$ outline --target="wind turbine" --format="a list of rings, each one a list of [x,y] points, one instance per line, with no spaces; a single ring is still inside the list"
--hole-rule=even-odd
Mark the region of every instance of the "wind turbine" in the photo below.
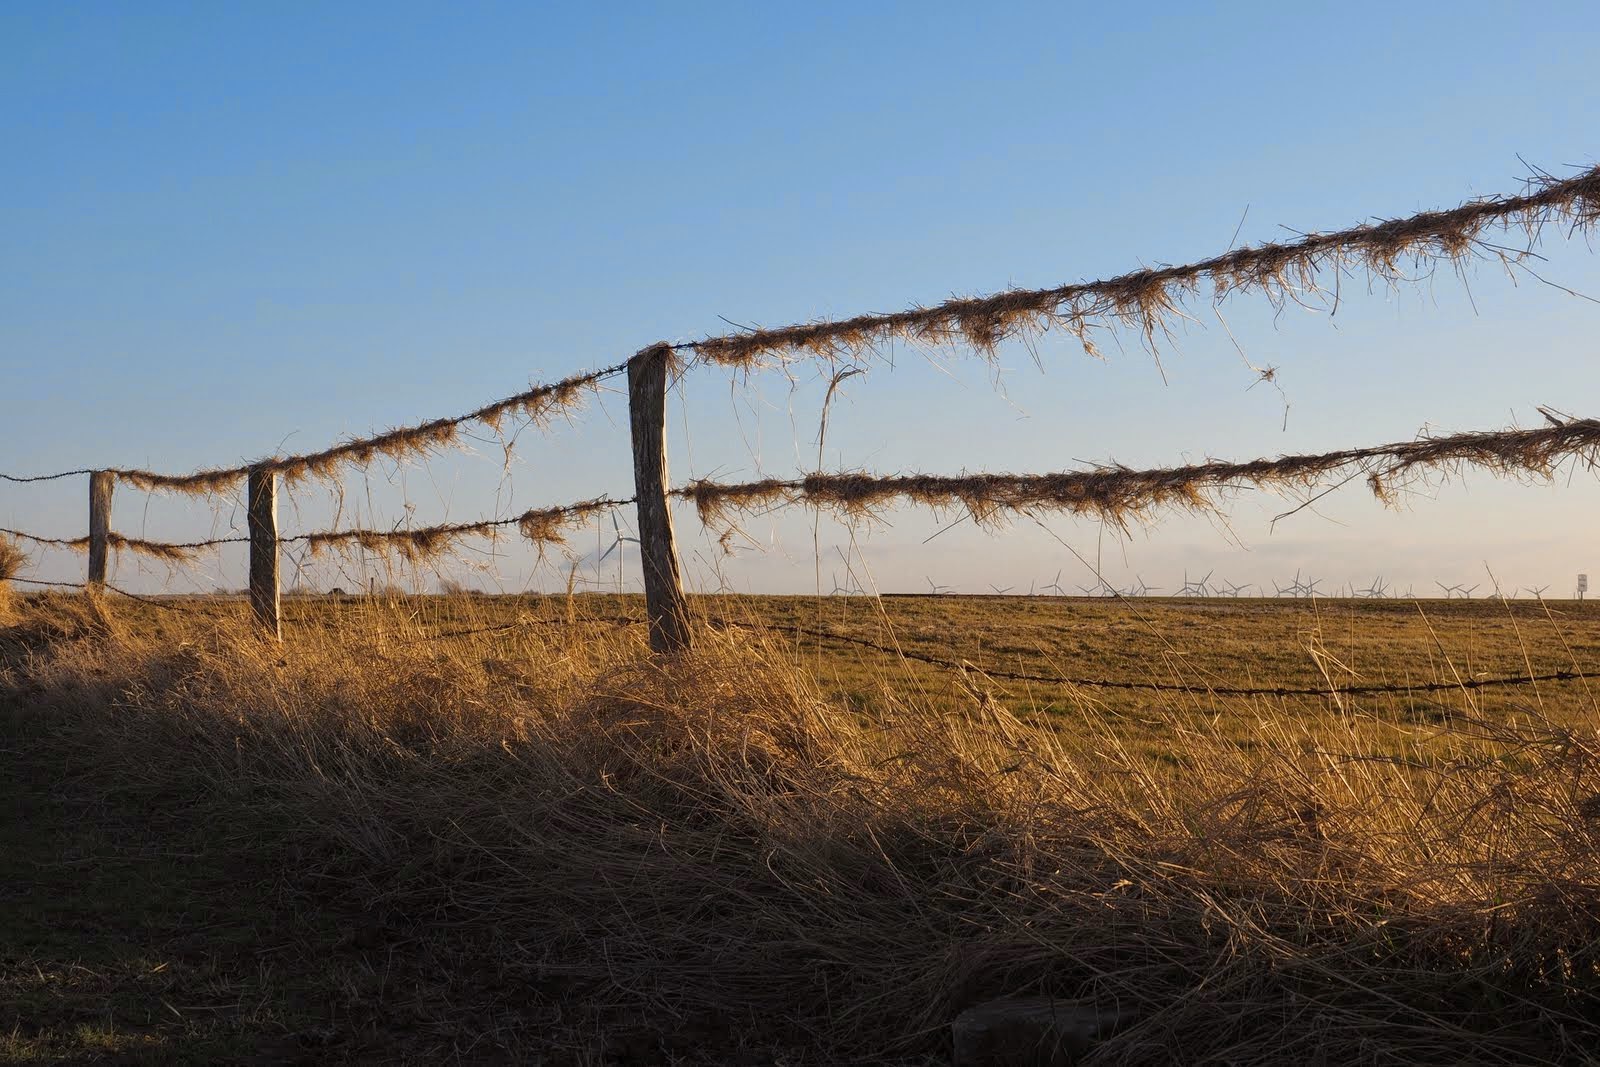
[[[1224,579],[1219,581],[1213,591],[1213,595],[1236,598],[1240,597],[1245,589],[1249,588],[1249,584],[1234,584]]]
[[[1531,594],[1537,599],[1543,599],[1544,593],[1548,590],[1549,585],[1541,587],[1526,587],[1525,591]]]
[[[1367,599],[1377,599],[1388,598],[1388,587],[1380,576],[1374,580],[1373,584],[1365,589],[1356,591],[1356,596]]]
[[[937,585],[930,577],[925,577],[930,587],[930,595],[941,595],[949,593],[953,591],[953,587]]]
[[[1477,583],[1469,587],[1461,587],[1462,599],[1473,599],[1472,595],[1481,583]]]
[[[1137,584],[1129,588],[1128,595],[1142,597],[1147,596],[1151,593],[1160,591],[1160,587],[1153,587],[1148,585],[1142,578],[1142,576],[1136,575]]]
[[[1066,595],[1064,589],[1060,586],[1059,581],[1063,570],[1059,570],[1053,582],[1042,587],[1048,591],[1053,590],[1057,596],[1062,596]]]
[[[839,583],[836,571],[833,576],[834,586],[830,595],[862,595],[864,591],[847,570],[847,577],[852,581],[847,585]]]
[[[1177,595],[1184,597],[1204,597],[1209,595],[1207,584],[1213,572],[1209,572],[1205,577],[1196,582],[1191,582],[1187,577],[1187,573],[1185,569],[1183,584]]]
[[[597,568],[615,551],[618,555],[618,589],[619,593],[623,591],[625,578],[624,559],[625,551],[622,546],[627,542],[640,543],[637,537],[627,536],[622,533],[615,511],[610,515],[614,530],[614,540],[597,561]]]
[[[1010,592],[1015,587],[1000,587],[990,584],[989,587],[996,596],[1003,596]]]

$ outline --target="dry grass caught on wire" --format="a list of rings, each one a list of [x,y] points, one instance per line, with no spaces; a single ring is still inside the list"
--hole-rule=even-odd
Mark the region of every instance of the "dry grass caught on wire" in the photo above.
[[[1063,513],[1094,518],[1122,528],[1150,521],[1163,510],[1213,511],[1227,494],[1243,488],[1311,490],[1328,479],[1363,474],[1376,497],[1390,504],[1401,487],[1426,474],[1475,467],[1503,476],[1549,477],[1561,460],[1574,457],[1592,467],[1600,456],[1600,420],[1575,419],[1540,428],[1470,432],[1333,452],[1145,470],[1114,466],[1048,474],[878,475],[863,473],[812,473],[796,480],[770,479],[736,485],[700,479],[674,491],[674,495],[692,501],[705,524],[730,527],[736,514],[801,503],[855,517],[872,517],[899,500],[934,508],[961,507],[980,525],[993,527],[1015,514]]]
[[[130,537],[111,531],[107,536],[107,546],[112,551],[127,552],[168,563],[186,563],[194,561],[203,550],[223,545],[248,542],[248,538],[239,536],[187,542],[169,542]],[[0,535],[23,540],[48,547],[62,548],[81,553],[89,552],[91,538],[87,536],[75,538],[51,538],[14,530],[0,530]]]
[[[529,510],[511,518],[388,531],[361,529],[321,532],[284,538],[283,542],[305,541],[314,557],[336,547],[355,546],[377,553],[394,553],[407,562],[415,564],[432,560],[444,555],[465,539],[482,536],[494,537],[506,527],[515,526],[523,538],[541,549],[566,543],[566,536],[573,528],[586,523],[595,515],[624,505],[632,501],[601,498],[569,505]]]
[[[234,467],[204,469],[180,476],[141,469],[114,468],[110,471],[119,481],[142,490],[207,495],[232,490],[255,468],[281,476],[289,487],[305,479],[332,479],[346,463],[364,467],[380,457],[396,461],[425,458],[457,442],[461,426],[477,422],[497,431],[508,417],[519,417],[541,427],[560,414],[575,411],[598,383],[627,369],[624,364],[573,376],[556,383],[538,386],[459,416],[443,418],[366,437],[352,439],[315,453],[270,457]]]
[[[936,509],[960,507],[981,526],[994,528],[1016,514],[1062,513],[1093,518],[1124,529],[1154,521],[1165,511],[1213,512],[1234,492],[1248,488],[1309,492],[1363,476],[1378,499],[1393,504],[1399,491],[1419,478],[1474,467],[1502,476],[1549,478],[1561,461],[1574,458],[1592,467],[1600,457],[1600,419],[1557,420],[1547,414],[1552,424],[1539,428],[1468,432],[1331,452],[1141,470],[1112,465],[1087,470],[1034,474],[982,473],[947,476],[925,474],[813,473],[798,479],[767,479],[734,485],[702,478],[670,491],[673,496],[693,502],[703,523],[732,530],[737,515],[801,503],[858,518],[871,518],[901,500]],[[438,558],[465,539],[516,526],[527,541],[542,547],[564,544],[567,533],[599,513],[632,503],[634,498],[603,498],[529,511],[509,518],[386,531],[359,528],[280,537],[280,543],[306,542],[314,556],[337,546],[351,545],[418,563]],[[109,546],[169,562],[187,562],[204,548],[248,540],[242,536],[184,543],[148,541],[112,533]],[[87,551],[89,538],[53,539],[15,531],[0,532],[44,544]]]
[[[897,339],[936,345],[960,343],[989,356],[1003,340],[1059,328],[1073,335],[1091,356],[1099,353],[1091,334],[1110,327],[1133,328],[1151,346],[1182,313],[1183,304],[1209,283],[1214,301],[1239,293],[1260,292],[1276,303],[1303,301],[1319,291],[1320,275],[1355,272],[1388,284],[1404,281],[1407,268],[1422,270],[1440,262],[1458,267],[1475,255],[1515,264],[1527,253],[1490,243],[1484,236],[1489,229],[1523,230],[1530,248],[1547,224],[1560,223],[1587,231],[1600,219],[1600,166],[1568,179],[1537,178],[1521,196],[1497,196],[1470,201],[1450,210],[1422,212],[1408,217],[1359,225],[1331,233],[1311,233],[1296,241],[1249,246],[1185,265],[1140,270],[1109,279],[1031,290],[1014,290],[985,297],[952,299],[932,307],[710,337],[682,345],[710,363],[749,368],[768,358],[798,354],[833,361],[864,356]]]

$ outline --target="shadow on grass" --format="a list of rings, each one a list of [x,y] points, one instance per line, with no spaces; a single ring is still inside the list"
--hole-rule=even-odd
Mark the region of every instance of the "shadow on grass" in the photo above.
[[[447,936],[377,902],[364,878],[329,876],[327,857],[307,858],[270,825],[242,823],[240,808],[200,791],[141,788],[118,776],[114,764],[95,767],[90,750],[43,727],[13,693],[0,692],[0,1003],[0,1063],[90,1063],[486,1062],[587,1059],[646,1062],[654,1051],[640,1026],[618,1025],[612,1033],[574,1035],[560,1005],[562,992],[491,944]]]

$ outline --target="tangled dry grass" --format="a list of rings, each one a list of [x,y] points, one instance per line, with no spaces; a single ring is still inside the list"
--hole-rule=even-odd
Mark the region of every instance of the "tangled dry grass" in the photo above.
[[[769,479],[731,485],[702,478],[670,492],[695,504],[702,523],[732,530],[739,514],[802,503],[859,518],[873,518],[900,499],[931,508],[963,507],[979,525],[994,527],[1013,515],[1054,512],[1091,517],[1125,529],[1136,523],[1153,521],[1165,510],[1213,511],[1238,489],[1261,488],[1312,493],[1363,476],[1378,499],[1393,504],[1400,489],[1433,475],[1452,475],[1472,466],[1505,477],[1552,477],[1559,463],[1573,458],[1592,468],[1600,456],[1600,420],[1547,417],[1552,425],[1537,428],[1468,432],[1317,454],[1297,454],[1239,462],[1214,461],[1181,467],[1140,470],[1117,466],[1045,474],[879,475],[864,473],[811,473],[799,479]],[[280,537],[280,543],[307,543],[313,556],[352,545],[414,564],[439,558],[470,536],[494,536],[511,525],[540,550],[565,543],[567,534],[599,513],[632,503],[634,498],[603,497],[568,505],[530,510],[509,518],[391,530],[349,529]],[[188,562],[205,548],[249,540],[239,536],[177,544],[110,534],[109,547],[172,563]],[[0,535],[86,552],[89,538],[49,539],[20,531],[0,530]]]
[[[279,827],[302,867],[284,874],[382,903],[393,952],[445,957],[447,944],[474,936],[493,947],[482,965],[563,1004],[562,1025],[521,1033],[502,1018],[482,1054],[600,1060],[615,1050],[544,1046],[642,1025],[654,1035],[636,1061],[938,1062],[952,1015],[998,994],[1049,993],[1116,1004],[1132,1021],[1093,1051],[1093,1062],[1578,1062],[1600,1035],[1600,743],[1529,713],[1501,723],[1457,718],[1452,736],[1401,752],[1375,742],[1375,709],[1290,719],[1261,703],[1259,734],[1248,748],[1196,731],[1180,763],[1135,756],[1088,703],[1067,727],[1020,720],[992,696],[974,690],[966,714],[929,715],[903,692],[868,719],[827,703],[775,645],[710,633],[679,660],[650,658],[637,634],[548,628],[439,645],[402,641],[410,612],[297,643],[288,655],[241,630],[146,639],[102,619],[63,626],[74,605],[56,598],[0,639],[31,654],[6,656],[0,690],[52,724],[64,744],[156,797],[197,790]]]
[[[798,503],[834,510],[852,517],[872,517],[899,499],[934,508],[963,507],[977,524],[993,526],[1014,514],[1057,512],[1088,516],[1125,528],[1168,509],[1213,511],[1227,494],[1246,487],[1311,491],[1332,479],[1335,485],[1362,473],[1378,499],[1392,503],[1399,488],[1436,473],[1451,474],[1472,466],[1502,476],[1551,477],[1558,463],[1573,457],[1593,468],[1600,450],[1600,420],[1572,419],[1529,430],[1477,431],[1318,454],[1298,454],[1240,462],[1215,461],[1182,467],[1140,470],[1117,466],[1035,475],[1000,474],[879,476],[865,473],[814,473],[797,480],[769,479],[735,485],[699,479],[673,492],[694,503],[703,522],[731,528],[737,514]]]
[[[476,536],[494,536],[506,527],[515,526],[524,538],[540,549],[564,543],[572,528],[590,520],[596,514],[630,503],[631,499],[598,498],[569,505],[529,510],[511,518],[390,530],[354,529],[324,531],[278,538],[280,544],[306,543],[313,557],[338,548],[356,546],[372,552],[395,555],[411,564],[426,562],[447,553],[465,539]],[[190,563],[202,550],[226,544],[248,543],[248,536],[236,536],[180,543],[132,538],[113,532],[107,536],[110,550],[131,552],[167,563]],[[44,545],[88,552],[90,537],[69,539],[49,538],[20,531],[0,530],[0,534]]]
[[[1400,282],[1407,266],[1419,271],[1445,262],[1458,267],[1475,254],[1514,264],[1523,262],[1545,226],[1557,222],[1586,231],[1600,219],[1600,166],[1563,181],[1542,174],[1524,195],[1475,199],[1450,210],[1426,212],[1324,234],[1311,233],[1297,241],[1245,247],[1184,265],[1136,271],[1113,278],[1037,290],[1013,290],[986,297],[953,299],[933,307],[738,333],[649,348],[692,353],[713,364],[750,369],[768,358],[800,353],[833,361],[863,356],[898,338],[930,344],[962,343],[989,356],[1003,340],[1059,328],[1073,334],[1090,354],[1099,354],[1091,334],[1115,326],[1135,328],[1151,347],[1181,314],[1185,301],[1209,281],[1217,302],[1235,293],[1261,292],[1276,303],[1314,299],[1322,276],[1364,272],[1370,281]],[[292,484],[307,478],[332,478],[344,463],[368,464],[380,456],[396,460],[425,457],[457,441],[460,426],[474,421],[497,429],[505,418],[518,414],[537,426],[574,407],[604,379],[626,372],[627,362],[535,387],[467,413],[353,439],[313,453],[263,458],[252,463],[176,475],[135,468],[112,468],[118,480],[141,489],[205,495],[231,490],[254,468],[266,468]],[[1494,228],[1525,232],[1527,248],[1509,248],[1486,241],[1485,233]],[[8,482],[35,482],[89,472],[80,470],[33,477],[0,474]]]
[[[332,479],[346,463],[364,467],[380,457],[398,461],[427,457],[457,442],[461,426],[477,422],[497,431],[508,417],[520,417],[539,427],[561,414],[576,410],[598,382],[626,370],[626,363],[572,376],[552,384],[541,385],[459,416],[443,418],[346,441],[317,452],[265,458],[233,467],[205,469],[178,476],[141,469],[116,468],[111,471],[119,481],[146,491],[168,491],[194,495],[209,495],[234,489],[253,469],[262,468],[282,477],[288,486],[312,478]]]
[[[6,582],[20,574],[23,567],[27,564],[28,558],[21,546],[14,540],[8,537],[0,536],[0,583]]]
[[[0,624],[8,622],[12,613],[11,580],[19,576],[28,563],[28,557],[17,541],[7,536],[0,536]]]
[[[449,551],[464,539],[476,536],[494,536],[507,526],[515,526],[523,537],[541,550],[550,546],[565,544],[567,535],[574,527],[584,524],[597,514],[625,505],[632,501],[598,498],[570,505],[529,510],[511,518],[387,531],[363,530],[326,531],[281,539],[285,542],[305,541],[314,557],[335,547],[355,545],[372,552],[397,554],[406,562],[415,564],[437,558]]]
[[[130,537],[111,531],[106,540],[111,551],[129,552],[167,563],[190,563],[204,550],[218,545],[247,542],[248,538],[239,536],[181,543],[157,541]],[[90,543],[89,536],[68,539],[44,537],[22,531],[0,530],[1,535],[46,546],[69,549],[81,553],[87,553]]]
[[[1109,279],[1035,290],[1014,290],[987,297],[953,299],[933,307],[711,337],[688,345],[704,360],[727,366],[751,367],[765,358],[797,353],[834,361],[865,355],[896,339],[932,344],[962,343],[986,355],[1005,339],[1061,328],[1074,335],[1091,355],[1098,353],[1090,334],[1113,325],[1135,329],[1150,346],[1182,312],[1183,303],[1209,281],[1216,301],[1236,293],[1261,292],[1276,302],[1302,301],[1319,291],[1319,276],[1357,271],[1389,284],[1401,281],[1406,268],[1420,270],[1442,262],[1458,266],[1475,254],[1515,263],[1527,252],[1494,245],[1483,236],[1488,230],[1521,228],[1532,246],[1544,226],[1557,222],[1588,230],[1600,219],[1600,170],[1598,166],[1565,181],[1541,176],[1525,195],[1474,200],[1450,210],[1432,211],[1328,233],[1312,233],[1294,242],[1249,246],[1185,265],[1141,270]]]

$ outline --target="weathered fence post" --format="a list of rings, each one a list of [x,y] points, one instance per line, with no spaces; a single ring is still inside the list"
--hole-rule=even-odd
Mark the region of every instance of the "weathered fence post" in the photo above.
[[[691,646],[687,603],[682,587],[667,493],[668,478],[665,439],[665,392],[672,351],[664,342],[640,351],[628,363],[630,421],[633,450],[638,531],[651,649],[659,653],[681,652]]]
[[[115,477],[111,471],[94,471],[90,473],[89,490],[89,503],[88,588],[98,588],[103,586],[107,578],[110,531],[110,515]]]
[[[271,468],[262,466],[249,469],[247,487],[247,522],[249,537],[249,599],[254,616],[274,640],[281,640],[276,494],[277,476]]]

